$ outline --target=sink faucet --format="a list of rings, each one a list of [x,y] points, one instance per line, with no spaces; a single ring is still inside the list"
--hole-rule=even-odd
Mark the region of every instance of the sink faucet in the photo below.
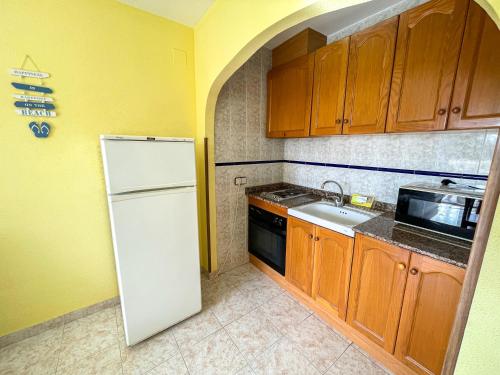
[[[332,183],[338,186],[338,187],[340,191],[340,199],[336,196],[333,198],[336,206],[338,207],[342,207],[344,203],[343,204],[344,199],[344,195],[342,186],[337,182],[333,180],[327,180],[322,183],[321,187],[322,191],[328,183]],[[324,198],[329,198],[329,195],[327,191]]]

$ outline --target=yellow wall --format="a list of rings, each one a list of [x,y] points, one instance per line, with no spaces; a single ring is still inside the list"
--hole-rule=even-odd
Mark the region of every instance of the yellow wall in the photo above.
[[[483,374],[500,374],[500,351],[499,347],[500,339],[500,226],[500,205],[497,205],[495,219],[485,255],[472,306],[456,368],[456,375]]]
[[[98,137],[102,133],[195,137],[194,38],[192,29],[134,9],[111,0],[0,0],[0,302],[0,336],[117,295],[117,290]],[[40,69],[52,73],[46,84],[54,89],[58,117],[50,121],[54,133],[46,140],[35,139],[28,129],[29,119],[14,114],[11,81],[8,69],[21,64],[26,53],[32,56]],[[173,48],[186,52],[186,64],[178,54],[173,65]]]

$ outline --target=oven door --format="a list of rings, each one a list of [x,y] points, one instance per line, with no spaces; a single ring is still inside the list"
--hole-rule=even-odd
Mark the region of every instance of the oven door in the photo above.
[[[285,275],[286,249],[286,229],[287,219],[277,215],[272,214],[256,207],[250,205],[249,210],[249,252],[267,264],[282,275]]]
[[[400,222],[436,231],[453,236],[469,240],[473,239],[481,208],[482,201],[479,199],[450,194],[444,194],[413,190],[409,189],[400,189],[399,193],[395,219]]]

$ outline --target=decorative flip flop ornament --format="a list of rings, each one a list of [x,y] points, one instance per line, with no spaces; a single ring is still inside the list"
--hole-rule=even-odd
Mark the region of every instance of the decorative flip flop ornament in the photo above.
[[[37,138],[47,138],[49,134],[50,130],[50,126],[48,123],[44,122],[43,121],[40,125],[36,122],[34,121],[29,124],[29,127],[33,133]]]

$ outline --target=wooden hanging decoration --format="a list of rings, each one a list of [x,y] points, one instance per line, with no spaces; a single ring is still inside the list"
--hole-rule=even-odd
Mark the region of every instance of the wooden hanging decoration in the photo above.
[[[11,76],[19,77],[20,82],[10,82],[15,89],[22,91],[22,93],[16,93],[12,95],[17,100],[13,103],[16,108],[15,111],[18,115],[35,118],[40,117],[44,118],[57,116],[55,109],[54,99],[47,94],[53,94],[53,90],[45,85],[44,79],[49,78],[51,74],[41,71],[30,56],[26,55],[20,68],[14,68],[10,69]],[[28,126],[35,137],[40,138],[47,138],[50,132],[50,125],[46,122],[39,123],[33,119]],[[34,79],[39,80],[39,84],[37,85],[24,81],[27,79]],[[27,62],[34,66],[34,70],[29,70],[25,69]]]

